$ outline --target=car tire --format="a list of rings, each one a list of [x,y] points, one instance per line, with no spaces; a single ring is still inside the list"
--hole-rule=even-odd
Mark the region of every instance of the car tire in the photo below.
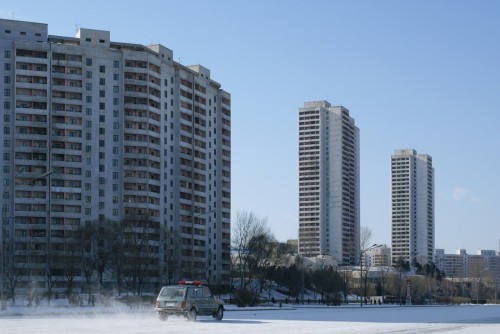
[[[195,320],[196,322],[197,316],[198,314],[196,309],[193,307],[188,313],[187,315],[188,321],[194,322]]]
[[[219,321],[223,319],[224,311],[223,307],[221,305],[213,316],[213,318]]]

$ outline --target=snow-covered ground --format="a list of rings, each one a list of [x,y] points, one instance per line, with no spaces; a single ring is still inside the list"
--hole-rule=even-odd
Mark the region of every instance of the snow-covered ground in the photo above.
[[[311,333],[347,333],[351,334],[392,333],[500,333],[500,305],[468,306],[432,306],[422,307],[418,306],[398,307],[373,306],[315,307],[311,306],[293,307],[276,307],[239,309],[229,304],[222,321],[216,321],[209,317],[199,317],[196,323],[188,322],[182,318],[171,318],[165,323],[156,318],[151,308],[136,309],[105,307],[62,308],[52,307],[40,307],[36,308],[12,307],[0,312],[0,333],[117,333],[121,334],[152,333],[186,333],[221,334],[270,333],[274,334]]]

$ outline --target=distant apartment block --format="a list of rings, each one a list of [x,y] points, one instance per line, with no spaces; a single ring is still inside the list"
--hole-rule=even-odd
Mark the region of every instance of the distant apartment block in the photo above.
[[[354,119],[349,116],[349,111],[341,106],[331,106],[327,101],[305,102],[304,107],[299,109],[298,117],[299,131],[299,253],[305,256],[310,257],[321,255],[330,255],[340,264],[356,264],[359,260],[359,227],[360,223],[359,178],[359,130],[355,125]]]
[[[417,154],[416,150],[409,149],[405,150],[396,150],[391,158],[392,222],[391,230],[392,252],[392,263],[402,259],[411,263],[415,260],[422,265],[433,259],[435,239],[434,212],[434,172],[431,156],[424,154]]]
[[[4,271],[19,272],[18,288],[28,287],[34,279],[43,288],[48,270],[61,280],[66,275],[64,262],[56,260],[62,251],[80,249],[78,234],[81,227],[90,222],[107,220],[112,223],[128,221],[142,221],[141,226],[129,226],[151,254],[146,270],[149,287],[180,278],[192,279],[203,278],[217,284],[229,281],[230,249],[231,171],[231,97],[211,76],[210,70],[199,65],[185,66],[173,61],[173,51],[161,45],[143,45],[111,41],[109,31],[79,29],[75,37],[49,36],[46,24],[1,19],[0,24],[0,76],[2,116],[0,120],[1,128],[0,154],[2,173],[2,237],[6,246]]]
[[[391,249],[385,245],[378,245],[368,249],[364,252],[363,261],[363,266],[374,267],[388,267],[392,265],[391,260]]]
[[[498,256],[495,250],[478,250],[476,254],[467,254],[466,249],[458,249],[455,254],[445,254],[444,249],[435,249],[435,263],[438,269],[445,273],[445,276],[450,279],[462,280],[466,280],[470,281],[483,279],[489,276],[495,278],[500,277],[500,256]]]

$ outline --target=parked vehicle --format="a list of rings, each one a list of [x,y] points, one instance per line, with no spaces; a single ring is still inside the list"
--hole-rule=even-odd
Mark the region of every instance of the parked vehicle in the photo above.
[[[178,285],[164,286],[157,297],[155,311],[158,317],[163,321],[167,320],[169,316],[173,315],[184,316],[190,321],[195,321],[198,315],[203,316],[211,316],[217,320],[222,320],[224,312],[224,303],[221,299],[216,299],[208,287],[203,285],[201,281],[180,281]]]

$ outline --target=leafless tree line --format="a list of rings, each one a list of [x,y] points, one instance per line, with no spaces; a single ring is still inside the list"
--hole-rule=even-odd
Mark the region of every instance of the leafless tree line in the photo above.
[[[168,282],[160,282],[173,276],[179,270],[178,249],[175,243],[176,238],[171,236],[168,230],[161,228],[159,223],[144,217],[130,217],[117,223],[107,220],[90,222],[72,229],[72,237],[52,242],[45,260],[44,270],[34,270],[31,261],[35,254],[29,246],[26,250],[23,263],[14,263],[6,274],[6,283],[10,297],[15,303],[16,293],[21,293],[31,298],[33,293],[42,293],[50,300],[56,294],[63,294],[70,296],[76,293],[87,293],[89,302],[93,293],[105,294],[114,293],[120,294],[124,292],[139,295],[146,291],[156,291],[159,285]],[[162,267],[165,272],[161,273]]]

